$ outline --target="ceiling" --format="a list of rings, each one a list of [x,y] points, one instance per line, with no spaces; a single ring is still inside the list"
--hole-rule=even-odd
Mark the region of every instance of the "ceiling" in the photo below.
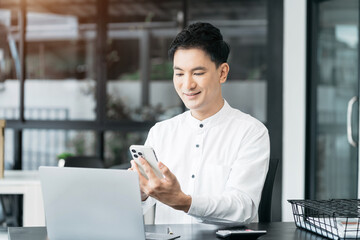
[[[209,18],[214,19],[218,18],[224,20],[228,19],[255,18],[264,18],[266,15],[266,0],[199,0],[195,1],[183,0],[108,0],[108,22],[117,23],[140,22],[169,22],[178,21],[178,13],[182,11],[185,5],[187,5],[188,19],[204,19]],[[4,9],[11,10],[12,25],[16,25],[20,2],[26,1],[28,12],[44,13],[48,13],[71,16],[75,16],[80,23],[95,23],[97,15],[97,0],[0,0],[0,9]],[[99,0],[100,4],[106,1]]]

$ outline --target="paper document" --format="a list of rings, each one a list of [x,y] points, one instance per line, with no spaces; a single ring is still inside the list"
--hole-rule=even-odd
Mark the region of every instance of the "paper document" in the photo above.
[[[359,238],[360,236],[359,228],[360,228],[359,218],[327,218],[325,217],[321,218],[307,217],[305,221],[301,221],[301,226],[309,230],[317,233],[321,235],[335,239],[344,238],[344,237],[349,238]],[[323,231],[326,230],[326,232]],[[333,237],[330,236],[333,235]]]

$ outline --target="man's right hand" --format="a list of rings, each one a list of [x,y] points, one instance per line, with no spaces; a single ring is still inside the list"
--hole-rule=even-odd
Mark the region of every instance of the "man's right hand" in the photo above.
[[[139,159],[147,177],[141,174],[136,163],[132,162],[133,167],[138,171],[139,175],[140,189],[149,196],[177,210],[181,210],[187,213],[190,208],[192,200],[191,196],[186,194],[182,192],[180,184],[175,175],[170,171],[168,167],[163,164],[162,162],[158,162],[158,166],[161,172],[164,177],[160,178],[153,172],[152,168],[148,162],[141,157]]]

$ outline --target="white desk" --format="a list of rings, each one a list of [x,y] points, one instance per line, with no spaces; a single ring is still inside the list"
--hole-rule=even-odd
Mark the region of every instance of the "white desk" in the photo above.
[[[23,227],[38,226],[45,226],[45,216],[40,181],[38,171],[16,171],[12,170],[10,171],[5,171],[5,177],[2,179],[0,179],[0,194],[23,194]]]

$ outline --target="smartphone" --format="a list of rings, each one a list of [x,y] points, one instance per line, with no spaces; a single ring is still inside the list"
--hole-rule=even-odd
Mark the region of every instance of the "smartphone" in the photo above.
[[[245,228],[243,229],[238,229],[222,230],[218,230],[216,233],[217,236],[222,238],[226,238],[230,237],[230,239],[247,239],[249,240],[254,239],[254,240],[261,236],[262,235],[266,234],[268,232],[265,230],[254,230]]]
[[[141,174],[147,178],[148,178],[140,162],[139,157],[141,157],[145,159],[149,164],[157,177],[162,178],[163,178],[163,176],[158,166],[158,160],[156,156],[155,152],[152,147],[141,145],[131,145],[129,149],[132,156],[134,160],[137,164]]]

